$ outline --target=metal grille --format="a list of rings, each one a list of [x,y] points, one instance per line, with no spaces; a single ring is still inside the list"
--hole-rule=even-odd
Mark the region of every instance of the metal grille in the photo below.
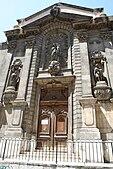
[[[44,140],[30,139],[32,140],[27,139],[11,138],[1,138],[0,141],[0,160],[12,160],[16,162],[23,161],[29,161],[35,163],[35,161],[41,163],[59,164],[62,163],[68,164],[71,163],[112,163],[113,161],[113,142],[109,141],[93,141],[91,140],[87,141],[83,140],[71,141],[55,141],[54,144],[50,141]]]

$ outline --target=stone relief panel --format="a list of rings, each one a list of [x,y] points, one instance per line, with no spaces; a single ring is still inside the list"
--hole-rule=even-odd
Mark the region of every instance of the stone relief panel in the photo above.
[[[47,35],[43,43],[43,47],[44,51],[42,51],[42,58],[41,65],[43,70],[48,69],[49,66],[52,60],[57,61],[57,63],[59,62],[61,68],[66,68],[67,66],[68,50],[68,35],[62,32],[60,32],[54,31],[56,32],[51,32],[51,33]],[[43,63],[44,61],[44,65]],[[57,65],[58,67],[58,64]]]

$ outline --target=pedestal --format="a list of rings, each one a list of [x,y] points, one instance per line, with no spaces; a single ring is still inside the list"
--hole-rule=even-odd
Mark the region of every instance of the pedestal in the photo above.
[[[5,132],[5,136],[10,137],[16,137],[14,138],[19,137],[21,137],[23,135],[22,124],[23,117],[23,113],[27,105],[27,102],[23,100],[17,99],[19,100],[14,100],[16,101],[12,102],[12,117],[11,122],[8,127],[7,131]]]
[[[89,140],[93,140],[100,139],[100,134],[99,130],[96,126],[96,121],[95,108],[95,104],[97,100],[98,99],[96,99],[92,97],[87,97],[89,98],[82,98],[80,101],[81,107],[82,105],[82,127],[78,129],[77,133],[78,132],[77,136],[78,134],[78,139],[87,140],[87,139]]]

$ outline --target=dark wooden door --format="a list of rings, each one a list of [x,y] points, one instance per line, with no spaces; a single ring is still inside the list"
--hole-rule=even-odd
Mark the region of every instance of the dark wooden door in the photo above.
[[[67,95],[67,89],[61,88],[56,88],[54,89],[49,89],[45,91],[42,91],[42,94],[40,102],[40,108],[38,124],[38,138],[40,139],[49,140],[52,142],[56,141],[57,140],[65,140],[67,139],[68,127],[68,112]],[[44,95],[45,93],[45,97]]]

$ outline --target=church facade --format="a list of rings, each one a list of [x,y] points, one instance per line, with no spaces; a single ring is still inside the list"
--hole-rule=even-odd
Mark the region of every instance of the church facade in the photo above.
[[[66,151],[66,157],[68,160],[71,155],[71,161],[64,161],[67,162],[73,162],[75,168],[75,162],[96,163],[104,164],[113,162],[112,148],[113,136],[113,51],[113,17],[105,15],[103,8],[92,9],[64,3],[57,3],[26,18],[17,20],[18,24],[11,30],[5,32],[8,41],[0,44],[0,72],[1,76],[0,81],[0,128],[1,146],[1,158],[5,160],[15,156],[15,152],[20,156],[24,157],[26,151],[29,153],[29,158],[34,157],[34,152],[38,157],[42,152],[42,156],[52,156],[49,150],[53,151],[53,156],[60,162],[64,162],[62,154]],[[45,150],[41,151],[45,146],[48,149],[49,155],[45,154]],[[62,158],[58,155],[59,150]],[[7,152],[11,152],[9,156],[8,156]],[[54,164],[58,167],[56,163]]]

